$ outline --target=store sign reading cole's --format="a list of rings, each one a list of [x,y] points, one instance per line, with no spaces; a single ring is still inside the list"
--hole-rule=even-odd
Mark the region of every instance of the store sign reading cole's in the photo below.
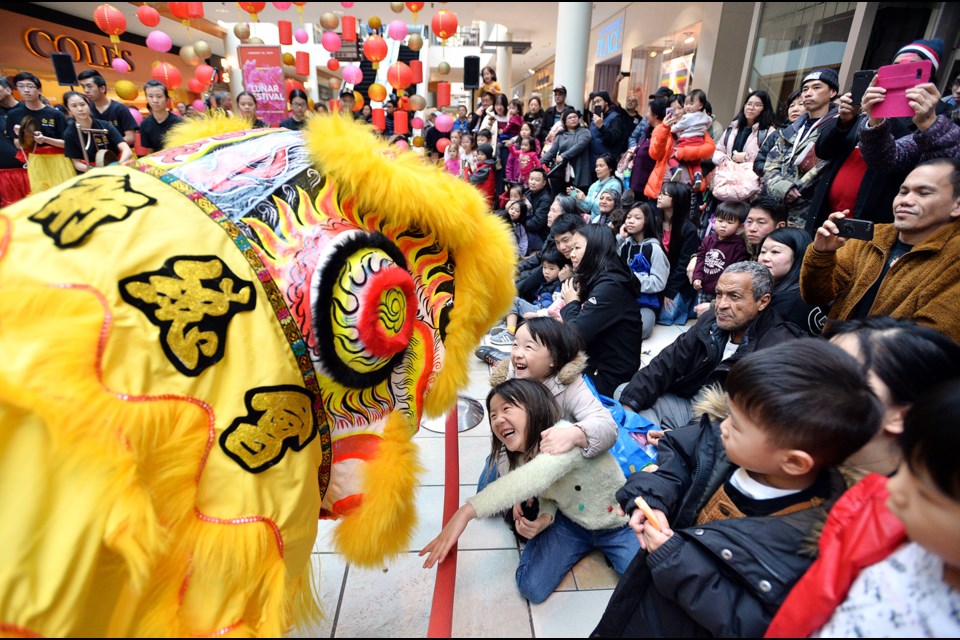
[[[620,52],[623,44],[623,36],[624,18],[621,16],[598,31],[598,38],[596,52],[596,59],[600,60]]]
[[[65,35],[56,35],[42,29],[30,28],[24,32],[23,40],[28,51],[35,56],[42,58],[50,58],[51,54],[56,52],[70,54],[75,62],[85,61],[89,66],[111,68],[111,62],[118,57],[112,46]],[[130,65],[132,71],[135,68],[131,51],[124,49],[119,49],[120,57]]]

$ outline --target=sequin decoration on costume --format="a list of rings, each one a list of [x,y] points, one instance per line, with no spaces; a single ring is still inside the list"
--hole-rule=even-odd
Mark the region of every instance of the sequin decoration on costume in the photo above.
[[[284,386],[259,388],[248,391],[245,395],[245,405],[248,411],[247,415],[236,418],[221,435],[219,442],[224,453],[249,472],[260,473],[280,462],[288,449],[300,452],[317,434],[317,425],[312,409],[313,399],[307,389],[288,385]]]
[[[128,175],[105,175],[101,174],[82,178],[56,195],[39,211],[28,218],[32,221],[39,223],[46,235],[53,239],[56,246],[62,249],[77,247],[98,227],[105,224],[124,220],[136,211],[152,206],[156,203],[155,199],[132,189]]]
[[[125,301],[142,311],[152,323],[161,328],[161,345],[170,362],[182,373],[189,376],[196,376],[223,358],[225,350],[227,327],[233,316],[240,312],[254,309],[256,305],[256,294],[252,283],[238,278],[221,259],[215,256],[176,256],[166,261],[160,270],[142,273],[120,281],[120,294]]]

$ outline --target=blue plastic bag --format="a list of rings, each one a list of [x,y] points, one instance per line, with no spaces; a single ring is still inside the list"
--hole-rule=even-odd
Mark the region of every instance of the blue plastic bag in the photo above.
[[[619,402],[609,397],[599,394],[589,377],[585,375],[583,377],[587,385],[594,394],[610,412],[618,427],[618,437],[610,451],[620,465],[624,475],[628,477],[632,474],[642,470],[646,466],[656,463],[658,451],[656,447],[648,441],[646,434],[651,430],[660,430],[659,426],[636,413],[626,411]]]

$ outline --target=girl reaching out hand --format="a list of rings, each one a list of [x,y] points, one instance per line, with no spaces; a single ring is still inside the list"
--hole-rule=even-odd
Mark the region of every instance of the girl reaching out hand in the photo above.
[[[444,560],[471,520],[496,514],[534,496],[539,496],[540,512],[534,519],[524,517],[517,520],[517,532],[528,539],[515,576],[520,594],[534,603],[541,603],[555,590],[571,567],[594,548],[602,549],[618,574],[622,574],[639,549],[638,540],[627,525],[626,517],[618,513],[615,492],[625,481],[617,460],[608,452],[593,458],[585,458],[577,448],[556,455],[539,452],[540,434],[557,423],[559,411],[550,391],[540,383],[529,379],[510,379],[494,387],[487,396],[486,404],[493,436],[491,460],[496,460],[505,449],[511,471],[470,499],[455,513],[437,537],[425,546],[419,555],[428,557],[422,566],[429,568]]]

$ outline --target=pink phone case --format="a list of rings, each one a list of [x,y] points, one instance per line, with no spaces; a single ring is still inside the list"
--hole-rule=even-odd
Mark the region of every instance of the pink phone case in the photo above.
[[[916,114],[909,104],[904,92],[908,89],[929,81],[933,64],[928,60],[913,62],[883,66],[878,69],[876,86],[884,87],[887,91],[883,102],[872,109],[871,116],[877,118],[912,117]]]

